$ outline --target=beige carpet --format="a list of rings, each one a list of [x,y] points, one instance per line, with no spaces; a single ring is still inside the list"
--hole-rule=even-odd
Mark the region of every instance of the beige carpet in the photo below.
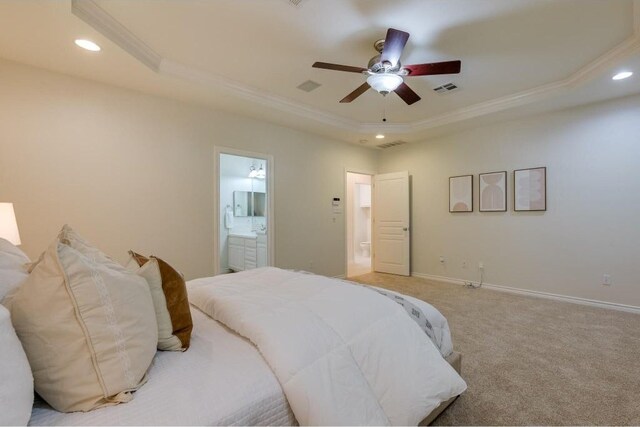
[[[415,278],[374,273],[352,278],[357,281],[391,289],[422,299],[432,304],[446,316],[450,324],[455,349],[463,354],[462,375],[469,389],[435,421],[435,425],[640,425],[640,315],[482,289],[473,289]]]

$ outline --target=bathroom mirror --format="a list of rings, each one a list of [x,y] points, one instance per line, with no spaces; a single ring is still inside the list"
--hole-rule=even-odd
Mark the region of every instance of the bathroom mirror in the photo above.
[[[234,191],[233,195],[234,203],[234,217],[247,217],[251,216],[258,217],[264,217],[266,210],[266,193],[261,192]]]
[[[266,210],[266,196],[264,192],[253,192],[253,217],[264,217]]]
[[[243,217],[252,216],[251,192],[241,191],[234,191],[233,195],[234,205],[234,217]]]

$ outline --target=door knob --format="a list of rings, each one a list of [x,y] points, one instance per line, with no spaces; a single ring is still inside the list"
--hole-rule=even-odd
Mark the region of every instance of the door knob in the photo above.
[[[404,226],[403,231],[408,231],[408,229],[409,228],[405,227]]]

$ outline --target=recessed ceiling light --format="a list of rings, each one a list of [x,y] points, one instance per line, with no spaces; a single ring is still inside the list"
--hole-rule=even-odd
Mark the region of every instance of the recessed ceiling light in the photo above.
[[[376,139],[383,139],[386,137],[382,134],[378,134],[374,137],[376,137]]]
[[[633,72],[628,71],[624,71],[617,74],[612,77],[613,80],[620,80],[625,79],[633,75]]]
[[[84,49],[91,51],[96,52],[101,50],[100,46],[93,42],[89,40],[83,39],[76,39],[75,42],[76,45]]]

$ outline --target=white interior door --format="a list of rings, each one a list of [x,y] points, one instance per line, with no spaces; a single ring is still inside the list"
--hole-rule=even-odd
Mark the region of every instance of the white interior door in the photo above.
[[[410,276],[410,214],[409,173],[405,171],[378,175],[374,175],[374,200],[373,204],[374,214],[373,218],[374,230],[373,261],[374,271],[407,276]]]

